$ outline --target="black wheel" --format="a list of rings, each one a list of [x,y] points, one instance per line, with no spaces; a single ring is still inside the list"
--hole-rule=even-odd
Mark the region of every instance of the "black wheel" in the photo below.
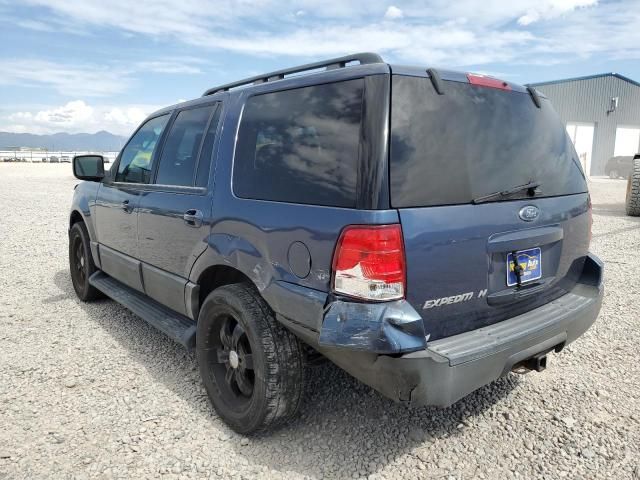
[[[90,250],[89,236],[84,223],[78,222],[73,225],[69,234],[69,263],[72,282],[75,291],[78,297],[83,301],[90,301],[100,297],[101,295],[99,291],[89,284],[88,279],[96,270]]]
[[[300,343],[295,336],[278,323],[269,307],[252,285],[234,284],[221,287],[210,293],[203,304],[199,315],[196,339],[198,363],[205,388],[218,414],[232,429],[243,434],[261,431],[286,422],[296,414],[302,399],[304,384],[304,354]]]
[[[628,178],[626,200],[626,213],[630,216],[640,216],[640,159],[634,159],[632,165],[632,169]]]

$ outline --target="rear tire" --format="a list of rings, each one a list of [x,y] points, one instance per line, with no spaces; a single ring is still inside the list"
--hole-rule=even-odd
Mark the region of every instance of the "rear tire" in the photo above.
[[[631,172],[628,178],[626,200],[626,213],[630,216],[640,216],[640,159],[633,160]]]
[[[91,253],[89,236],[84,222],[77,222],[71,228],[69,234],[69,261],[71,278],[74,289],[79,299],[85,302],[91,301],[101,297],[101,293],[89,284],[89,278],[97,269],[95,265]]]
[[[304,354],[300,343],[296,337],[276,321],[272,311],[253,286],[245,284],[233,284],[218,288],[209,294],[202,306],[198,320],[196,340],[196,353],[202,379],[212,403],[219,416],[236,432],[244,434],[259,432],[287,422],[295,415],[302,401],[304,385]]]

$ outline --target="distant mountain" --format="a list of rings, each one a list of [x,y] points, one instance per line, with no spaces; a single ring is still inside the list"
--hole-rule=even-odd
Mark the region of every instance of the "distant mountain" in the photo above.
[[[39,148],[58,151],[119,151],[126,140],[126,137],[115,135],[106,131],[100,131],[93,134],[83,133],[73,134],[63,133],[59,133],[47,135],[39,135],[24,133],[20,133],[0,132],[0,150],[8,150],[16,147]]]

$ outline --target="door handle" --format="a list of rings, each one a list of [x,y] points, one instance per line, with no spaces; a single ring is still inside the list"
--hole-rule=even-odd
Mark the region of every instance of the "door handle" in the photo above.
[[[196,228],[201,226],[203,221],[203,215],[202,211],[195,209],[191,209],[184,212],[183,218],[186,224],[192,227]]]
[[[124,213],[131,213],[133,210],[133,208],[130,204],[129,200],[124,200],[121,205],[122,209],[126,212]]]

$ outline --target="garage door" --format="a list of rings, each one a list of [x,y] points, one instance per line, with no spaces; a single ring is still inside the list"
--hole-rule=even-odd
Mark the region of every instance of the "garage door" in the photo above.
[[[591,161],[592,155],[595,124],[591,123],[579,123],[569,122],[566,127],[567,132],[573,143],[582,164],[583,169],[588,177],[591,173]]]
[[[640,127],[618,127],[616,130],[616,134],[614,156],[630,156],[634,155],[640,151]]]

